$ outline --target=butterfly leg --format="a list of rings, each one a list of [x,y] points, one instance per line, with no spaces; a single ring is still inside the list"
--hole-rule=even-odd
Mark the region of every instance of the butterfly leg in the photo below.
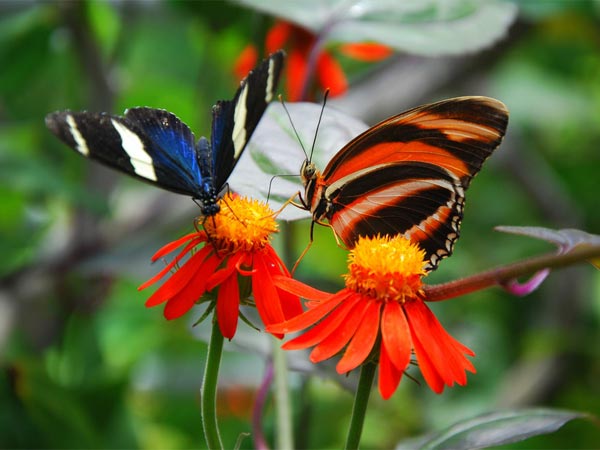
[[[315,223],[330,228],[334,237],[336,241],[336,245],[340,248],[344,250],[348,250],[347,246],[340,240],[332,225],[331,224],[327,222],[323,222],[319,220],[317,220],[313,221],[313,227]],[[311,240],[312,238],[312,226],[311,228]]]
[[[313,243],[314,239],[313,236],[315,220],[311,222],[310,235],[309,242],[301,254],[296,261],[291,271],[292,276],[293,276],[299,264],[302,260],[311,247]]]
[[[303,209],[307,209],[301,204],[297,203],[293,200],[298,196],[300,199],[300,192],[298,192],[284,202],[280,208],[271,215],[274,217],[276,217],[290,204],[298,208]]]

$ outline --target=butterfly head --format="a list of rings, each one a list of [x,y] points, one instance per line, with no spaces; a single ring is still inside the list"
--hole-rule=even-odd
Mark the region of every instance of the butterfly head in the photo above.
[[[303,163],[300,170],[301,180],[305,186],[312,180],[317,179],[317,172],[316,165],[312,162],[310,160],[306,159]]]
[[[199,194],[195,199],[199,201],[201,212],[204,217],[208,217],[216,215],[220,210],[221,208],[218,202],[219,200],[219,196],[210,178],[203,181],[202,187],[203,189],[197,194]]]
[[[212,202],[204,203],[203,201],[201,208],[201,212],[204,217],[208,217],[216,215],[220,210],[220,205],[217,203],[210,203]]]

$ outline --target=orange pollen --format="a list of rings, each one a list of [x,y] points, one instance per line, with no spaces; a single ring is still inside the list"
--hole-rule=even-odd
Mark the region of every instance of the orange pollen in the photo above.
[[[393,237],[386,236],[369,238],[361,237],[356,245],[351,251],[348,258],[349,273],[344,276],[347,288],[381,301],[396,301],[402,303],[421,296],[422,278],[427,272],[423,269],[425,253],[418,246],[402,236],[398,235]]]
[[[228,254],[241,251],[254,252],[263,250],[269,243],[271,234],[279,230],[273,212],[267,204],[254,199],[228,194],[219,200],[220,210],[218,214],[210,217],[202,218],[204,228],[208,236],[208,240],[222,253]]]

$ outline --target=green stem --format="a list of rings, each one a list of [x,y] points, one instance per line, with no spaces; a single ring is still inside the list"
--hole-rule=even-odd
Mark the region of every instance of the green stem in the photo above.
[[[345,448],[346,450],[358,449],[362,432],[367,406],[376,369],[376,364],[372,362],[368,362],[362,365],[352,411],[352,416],[347,438]]]
[[[277,415],[277,443],[276,448],[284,450],[293,450],[293,438],[291,412],[288,383],[288,375],[286,355],[284,351],[280,348],[279,340],[272,338],[273,346],[273,360],[275,376],[275,400]]]
[[[222,335],[217,321],[215,319],[213,326],[209,344],[201,392],[201,410],[203,427],[207,445],[209,449],[222,449],[223,447],[218,428],[216,406],[216,397],[218,376],[220,365],[224,339]]]

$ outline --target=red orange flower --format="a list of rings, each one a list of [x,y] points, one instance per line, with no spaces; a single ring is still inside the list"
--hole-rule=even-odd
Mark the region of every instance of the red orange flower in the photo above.
[[[198,302],[212,299],[205,294],[216,293],[216,313],[220,329],[224,337],[231,339],[236,333],[240,301],[251,303],[245,296],[240,297],[240,290],[246,280],[250,281],[255,305],[264,324],[279,323],[302,312],[299,298],[275,286],[272,278],[277,275],[291,276],[285,266],[269,243],[270,235],[278,229],[272,211],[263,203],[245,198],[228,196],[220,201],[221,210],[218,214],[205,220],[204,230],[191,233],[161,248],[153,257],[154,262],[182,246],[186,245],[162,271],[138,288],[143,289],[157,281],[177,265],[181,265],[146,302],[146,306],[151,307],[167,302],[163,313],[167,319],[174,319],[186,313]],[[182,260],[188,253],[192,255],[182,264]]]
[[[289,333],[311,328],[282,346],[287,350],[314,347],[310,355],[311,361],[315,363],[329,358],[343,351],[343,355],[336,367],[338,373],[343,374],[356,368],[372,357],[379,357],[379,392],[385,400],[394,393],[414,354],[424,378],[432,390],[439,394],[447,386],[466,384],[466,371],[475,372],[474,367],[465,355],[474,356],[473,352],[448,334],[425,303],[422,284],[424,252],[402,236],[361,238],[349,255],[349,273],[345,275],[346,287],[335,294],[324,293],[291,279],[279,279],[275,281],[280,287],[310,300],[306,312],[282,323],[268,326],[267,331],[278,333]]]
[[[337,96],[346,92],[348,88],[348,82],[342,67],[329,51],[317,48],[318,54],[310,56],[318,42],[317,37],[310,31],[297,25],[283,21],[277,21],[267,33],[265,47],[267,53],[271,53],[281,48],[285,48],[288,53],[288,60],[286,68],[286,86],[288,101],[310,100],[310,91],[306,81],[314,72],[317,81],[322,90],[329,89],[331,96]],[[340,46],[340,52],[351,58],[363,61],[371,62],[384,59],[391,55],[392,50],[385,45],[374,43],[351,43]],[[235,66],[235,73],[241,79],[255,64],[258,57],[256,49],[253,45],[249,45],[243,51]]]

